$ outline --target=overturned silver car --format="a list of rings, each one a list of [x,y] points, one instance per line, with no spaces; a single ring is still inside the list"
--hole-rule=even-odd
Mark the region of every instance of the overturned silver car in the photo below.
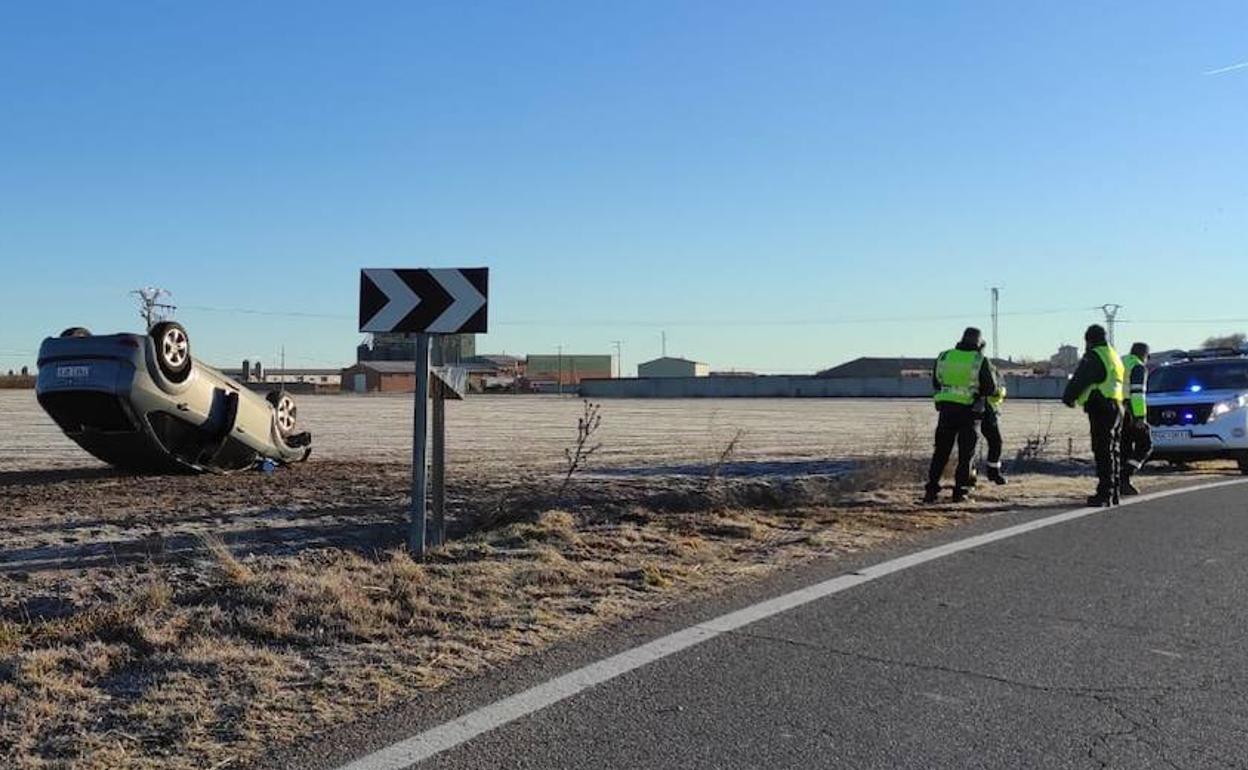
[[[95,457],[117,467],[138,472],[233,471],[252,467],[264,459],[286,463],[306,460],[311,451],[311,434],[298,431],[296,406],[292,395],[279,389],[259,396],[220,372],[192,359],[187,331],[177,322],[164,321],[154,324],[147,334],[126,333],[96,336],[79,326],[64,330],[59,337],[45,339],[40,347],[36,391],[39,403],[68,436]]]

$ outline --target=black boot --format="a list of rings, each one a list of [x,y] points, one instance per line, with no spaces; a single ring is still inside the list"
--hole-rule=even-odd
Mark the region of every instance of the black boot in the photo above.
[[[952,497],[952,502],[959,503],[968,499],[970,492],[968,487],[955,487]]]
[[[1097,494],[1088,497],[1086,501],[1087,507],[1110,507],[1116,503],[1111,494],[1098,492]]]
[[[1001,468],[997,467],[988,467],[986,473],[987,478],[995,484],[998,485],[1004,485],[1008,483],[1006,478],[1003,473]]]
[[[937,502],[939,494],[940,488],[939,486],[932,486],[930,485],[926,487],[923,502],[927,504],[931,504]]]
[[[1121,496],[1135,496],[1140,494],[1140,491],[1132,483],[1129,476],[1125,476],[1120,480],[1119,491]]]

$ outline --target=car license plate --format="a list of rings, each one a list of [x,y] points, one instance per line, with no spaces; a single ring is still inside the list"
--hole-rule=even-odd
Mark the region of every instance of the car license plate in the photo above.
[[[57,366],[56,375],[59,379],[85,379],[89,377],[90,370],[90,366]]]
[[[1191,437],[1191,431],[1187,430],[1154,430],[1151,435],[1152,439],[1156,442],[1162,443],[1189,440]]]

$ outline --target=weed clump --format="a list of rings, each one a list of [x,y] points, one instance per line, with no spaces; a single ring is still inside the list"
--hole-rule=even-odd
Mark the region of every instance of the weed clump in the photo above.
[[[210,557],[223,577],[233,586],[246,586],[255,580],[255,574],[237,559],[218,535],[206,533],[198,536],[201,547]]]

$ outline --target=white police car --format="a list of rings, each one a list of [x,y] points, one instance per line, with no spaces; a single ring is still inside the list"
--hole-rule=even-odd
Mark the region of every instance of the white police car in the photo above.
[[[1242,473],[1248,474],[1248,352],[1229,350],[1193,351],[1185,358],[1162,365],[1151,372],[1148,383],[1148,422],[1152,429],[1153,459],[1175,462],[1215,459],[1235,459]]]

